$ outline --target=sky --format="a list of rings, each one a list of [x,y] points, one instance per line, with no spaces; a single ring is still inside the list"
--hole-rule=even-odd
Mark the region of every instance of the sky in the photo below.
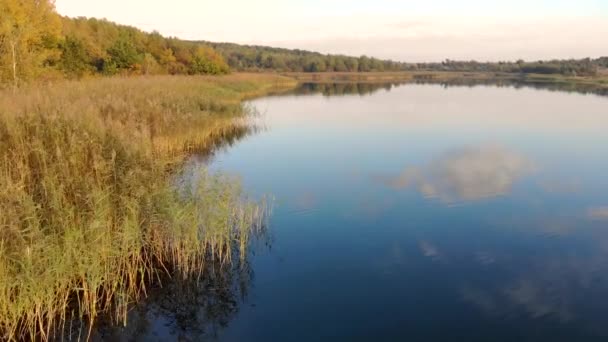
[[[465,0],[306,0],[170,0],[56,0],[57,11],[62,15],[104,18],[123,24],[135,26],[146,31],[156,30],[165,35],[178,37],[183,39],[265,45],[351,55],[364,55],[409,62],[440,61],[446,59],[492,61],[525,59],[576,58],[608,56],[608,0],[515,0],[499,1]]]

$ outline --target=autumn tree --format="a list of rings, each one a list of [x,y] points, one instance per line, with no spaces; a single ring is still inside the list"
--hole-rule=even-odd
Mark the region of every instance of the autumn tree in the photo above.
[[[207,46],[200,46],[194,51],[189,73],[194,74],[225,74],[229,72],[229,68],[222,56],[218,54],[215,50]]]
[[[21,80],[32,78],[40,74],[44,65],[56,63],[58,56],[57,44],[60,36],[61,26],[59,16],[55,13],[54,2],[50,0],[0,0],[0,79],[11,81],[16,88]]]
[[[163,69],[162,68],[154,57],[151,53],[145,53],[143,56],[141,64],[141,69],[142,73],[146,75],[155,74],[159,74],[163,73]]]
[[[495,72],[558,74],[573,76],[591,76],[606,72],[608,57],[594,59],[537,61],[527,62],[521,60],[513,62],[502,61],[497,63],[487,62],[446,60],[442,62],[412,64],[363,56],[359,57],[325,54],[303,50],[199,41],[188,41],[163,36],[158,32],[148,33],[133,27],[117,24],[105,19],[61,17],[55,13],[54,0],[0,0],[0,81],[11,83],[16,87],[20,82],[57,71],[68,77],[79,77],[89,74],[113,75],[117,73],[140,74],[225,74],[230,68],[241,71],[352,72],[415,70],[428,71]]]

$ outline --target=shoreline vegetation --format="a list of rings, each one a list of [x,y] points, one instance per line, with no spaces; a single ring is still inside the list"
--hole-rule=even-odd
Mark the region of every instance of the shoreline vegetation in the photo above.
[[[172,180],[179,176],[187,156],[206,153],[247,134],[251,130],[243,100],[296,88],[298,82],[369,83],[396,82],[518,82],[608,89],[608,58],[552,61],[480,63],[476,62],[404,63],[364,56],[356,57],[256,46],[181,40],[98,19],[60,17],[52,0],[4,0],[0,4],[0,195],[0,340],[60,340],[72,333],[69,323],[79,320],[89,331],[77,337],[87,339],[97,318],[109,317],[114,324],[125,324],[130,306],[148,295],[149,289],[168,277],[209,280],[220,269],[229,269],[246,262],[248,242],[265,228],[268,203],[247,199],[235,177],[201,171],[192,187],[177,188]]]
[[[180,175],[183,162],[192,154],[206,154],[247,134],[251,128],[247,118],[251,111],[243,105],[243,100],[293,89],[302,82],[333,83],[379,83],[395,81],[452,82],[510,80],[490,73],[367,73],[283,74],[257,73],[216,76],[181,76],[107,77],[22,85],[17,92],[11,89],[0,90],[0,297],[0,337],[5,340],[55,340],[73,332],[66,325],[75,320],[88,328],[78,336],[86,339],[98,317],[125,325],[129,308],[147,295],[148,289],[167,277],[192,278],[211,277],[219,271],[246,262],[248,242],[264,228],[269,203],[249,200],[241,190],[237,178],[204,172],[197,175],[194,187],[176,187],[173,180]],[[534,82],[573,82],[571,78],[531,77]],[[606,87],[606,81],[577,77],[574,81]]]
[[[337,75],[347,73],[367,73],[366,79],[379,78],[378,74],[427,76],[454,73],[462,75],[477,74],[492,74],[496,77],[543,78],[562,78],[570,80],[585,78],[608,77],[608,57],[560,60],[516,61],[499,61],[491,62],[444,60],[440,62],[416,63],[388,60],[365,56],[349,56],[338,54],[324,54],[319,52],[261,46],[185,40],[174,37],[166,37],[155,31],[149,32],[103,19],[78,17],[72,18],[59,15],[56,11],[52,0],[2,0],[0,4],[0,60],[0,82],[16,88],[23,84],[37,80],[78,79],[102,76],[179,75],[220,75],[235,72],[266,72],[299,74],[303,73]]]
[[[361,86],[368,85],[383,86],[389,84],[403,84],[407,83],[426,84],[438,84],[446,87],[453,86],[474,86],[485,85],[540,88],[555,91],[575,92],[583,94],[593,94],[603,96],[608,96],[608,74],[593,76],[575,76],[532,74],[497,73],[487,72],[457,72],[453,71],[439,72],[429,72],[419,71],[417,72],[393,72],[371,73],[281,73],[285,76],[293,78],[302,83],[333,86],[337,87],[357,84]],[[333,91],[326,89],[329,93]]]
[[[522,84],[556,85],[558,84],[578,86],[591,86],[608,90],[608,74],[593,76],[572,76],[539,74],[505,73],[484,72],[432,71],[403,71],[399,72],[371,72],[365,73],[337,72],[315,73],[294,72],[279,73],[284,76],[294,78],[299,82],[314,83],[376,83],[399,82],[411,82],[415,81],[430,82],[463,82],[467,81],[483,83],[488,82],[512,81]]]
[[[210,277],[205,270],[231,266],[233,262],[246,257],[248,241],[258,232],[264,229],[268,203],[248,200],[234,177],[201,173],[196,180],[196,186],[177,189],[172,182],[186,157],[194,153],[207,152],[227,140],[246,133],[248,110],[242,104],[242,100],[294,87],[295,80],[275,75],[236,74],[222,77],[171,77],[105,78],[81,81],[63,81],[51,84],[22,86],[17,93],[7,90],[0,92],[0,282],[0,337],[4,340],[54,340],[64,338],[65,329],[73,319],[88,322],[90,330],[99,315],[110,316],[115,323],[125,323],[129,306],[147,294],[147,286],[164,277]]]

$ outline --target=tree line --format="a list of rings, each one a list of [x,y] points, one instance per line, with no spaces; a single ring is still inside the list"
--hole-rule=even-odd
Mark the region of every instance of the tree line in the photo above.
[[[561,60],[555,60],[528,62],[521,60],[514,62],[503,61],[499,62],[458,61],[448,59],[440,63],[421,63],[408,65],[407,70],[414,70],[448,71],[471,72],[488,72],[548,74],[558,74],[566,76],[596,76],[600,70],[608,68],[608,57],[600,57],[595,59],[590,58]]]
[[[326,55],[319,53],[295,49],[295,50],[262,46],[253,46],[227,43],[204,42],[217,50],[226,60],[232,69],[240,71],[272,71],[295,72],[371,72],[394,71],[447,71],[470,72],[534,73],[539,74],[559,74],[569,76],[593,76],[597,74],[599,69],[608,68],[608,57],[577,59],[540,61],[528,62],[521,60],[513,62],[506,61],[496,62],[458,61],[448,59],[437,63],[408,63],[389,60],[383,60],[367,56],[355,57],[340,55]]]
[[[16,85],[32,79],[65,77],[70,78],[79,78],[91,75],[105,75],[190,74],[227,74],[230,70],[245,71],[294,71],[307,72],[346,71],[354,72],[403,70],[405,64],[392,61],[387,61],[365,56],[355,57],[322,54],[313,52],[200,41],[187,41],[172,37],[165,37],[157,32],[148,33],[133,27],[114,23],[104,19],[62,17],[56,12],[53,0],[0,0],[0,81]]]
[[[223,43],[203,42],[210,45],[223,55],[232,69],[240,71],[269,71],[292,72],[368,72],[401,71],[406,70],[408,64],[389,60],[383,60],[372,57],[364,56],[356,57],[341,55],[324,54],[304,50],[267,47],[266,46],[244,45],[229,43]]]
[[[355,57],[340,55],[326,55],[316,52],[259,46],[252,46],[229,43],[222,43],[204,42],[217,50],[224,57],[231,68],[240,71],[272,71],[295,72],[368,72],[399,71],[443,71],[476,72],[530,73],[543,74],[559,74],[567,76],[595,76],[600,69],[608,68],[608,57],[562,60],[556,60],[528,62],[521,60],[513,62],[504,61],[498,62],[456,61],[448,59],[437,63],[408,63],[389,60],[383,60],[367,56]]]
[[[557,74],[572,76],[591,76],[608,67],[608,57],[593,59],[566,60],[499,62],[455,61],[448,59],[439,63],[408,63],[384,60],[366,56],[354,57],[342,55],[331,55],[301,50],[198,41],[189,41],[163,36],[157,32],[148,33],[133,27],[117,24],[104,19],[63,17],[56,13],[53,0],[0,0],[0,81],[16,85],[29,79],[62,77],[78,78],[90,75],[205,74],[224,74],[231,71],[318,72],[446,71]]]
[[[114,23],[104,19],[70,18],[61,16],[56,12],[53,0],[0,0],[0,81],[9,82],[15,85],[32,79],[65,77],[74,78],[97,74],[106,75],[126,74],[131,75],[156,74],[227,74],[230,69],[223,57],[208,44],[164,37],[156,32],[148,33],[132,27]]]
[[[83,74],[98,73],[109,75],[120,73],[137,74],[224,74],[229,72],[229,67],[221,55],[207,44],[186,41],[175,38],[167,38],[156,32],[148,33],[132,27],[118,24],[102,19],[88,18],[70,18],[62,17],[64,41],[60,46],[63,55],[60,61],[61,68],[69,75],[83,76]]]

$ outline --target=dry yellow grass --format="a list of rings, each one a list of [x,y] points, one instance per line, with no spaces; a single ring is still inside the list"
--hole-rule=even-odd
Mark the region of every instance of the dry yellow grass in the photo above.
[[[264,205],[245,200],[236,180],[225,176],[202,173],[195,188],[178,191],[171,186],[170,178],[181,161],[190,153],[209,150],[220,141],[247,132],[241,100],[295,85],[293,80],[269,75],[233,75],[222,77],[167,77],[98,79],[33,86],[0,93],[0,337],[7,340],[34,339],[59,339],[65,322],[75,318],[92,322],[102,312],[111,314],[117,322],[125,321],[128,306],[145,294],[146,285],[158,277],[158,272],[169,272],[184,276],[201,275],[205,262],[229,263],[235,252],[243,258],[251,231],[263,227]]]

